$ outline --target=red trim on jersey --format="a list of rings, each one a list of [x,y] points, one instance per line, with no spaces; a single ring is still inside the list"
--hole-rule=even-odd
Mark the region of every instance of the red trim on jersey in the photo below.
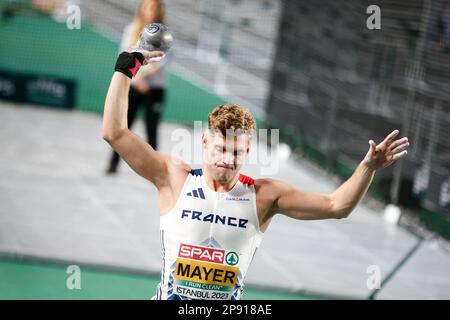
[[[241,174],[239,176],[239,181],[244,184],[250,185],[254,185],[254,182],[255,180],[245,175]]]

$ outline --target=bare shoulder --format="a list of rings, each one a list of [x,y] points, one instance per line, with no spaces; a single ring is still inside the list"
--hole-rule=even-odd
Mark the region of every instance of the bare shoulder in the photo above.
[[[255,179],[256,202],[258,215],[260,225],[260,229],[263,233],[266,231],[275,213],[274,209],[274,204],[278,196],[277,187],[278,180],[270,178],[264,178],[262,179]]]
[[[255,186],[256,192],[262,196],[271,195],[275,198],[281,189],[287,184],[283,182],[283,181],[271,178],[263,178],[261,179],[256,179],[255,182]]]
[[[261,179],[256,179],[255,182],[256,200],[257,198],[258,209],[261,213],[265,214],[270,211],[271,208],[278,197],[279,194],[278,187],[279,180],[274,179],[270,178],[265,178]]]
[[[273,182],[274,179],[268,178],[261,178],[253,180],[255,181],[254,184],[257,191],[265,189],[270,187],[270,186]]]
[[[170,155],[166,154],[161,154],[164,160],[165,166],[167,171],[166,180],[164,184],[159,188],[159,196],[160,214],[163,215],[170,211],[175,204],[182,190],[183,186],[190,171],[191,167],[183,161]]]
[[[255,185],[257,201],[261,207],[268,210],[268,212],[274,209],[274,206],[278,200],[282,195],[296,189],[288,183],[281,180],[270,178],[264,178],[255,180]]]
[[[189,165],[181,159],[168,154],[162,154],[163,157],[167,166],[169,183],[172,187],[182,186],[187,176],[191,170],[191,166]]]

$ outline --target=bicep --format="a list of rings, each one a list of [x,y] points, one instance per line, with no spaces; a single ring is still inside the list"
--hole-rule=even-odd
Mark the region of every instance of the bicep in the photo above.
[[[272,210],[275,213],[280,213],[295,219],[306,220],[312,220],[336,218],[333,208],[333,202],[331,196],[324,194],[309,192],[304,192],[289,184],[282,182],[276,182],[277,197],[274,202]]]
[[[167,177],[168,173],[166,157],[152,148],[146,141],[131,131],[127,129],[116,139],[110,143],[113,148],[134,171],[143,177],[151,181],[158,188],[168,181]]]

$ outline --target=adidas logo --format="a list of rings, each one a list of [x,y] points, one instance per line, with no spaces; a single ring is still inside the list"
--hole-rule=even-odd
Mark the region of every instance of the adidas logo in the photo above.
[[[192,196],[198,198],[205,199],[205,198],[202,188],[198,188],[197,190],[192,190],[192,192],[189,192],[185,195],[189,196]]]

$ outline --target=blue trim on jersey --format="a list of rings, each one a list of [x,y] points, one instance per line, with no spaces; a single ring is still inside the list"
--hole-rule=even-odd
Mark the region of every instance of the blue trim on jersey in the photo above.
[[[205,199],[205,196],[203,192],[202,188],[198,188],[198,191],[200,195],[200,198]]]
[[[195,176],[202,176],[203,174],[202,169],[200,168],[198,169],[191,169],[190,174],[194,175]]]
[[[197,198],[205,199],[205,196],[203,192],[202,188],[198,188],[197,190],[193,190],[190,192],[186,193],[187,196],[189,196]]]

